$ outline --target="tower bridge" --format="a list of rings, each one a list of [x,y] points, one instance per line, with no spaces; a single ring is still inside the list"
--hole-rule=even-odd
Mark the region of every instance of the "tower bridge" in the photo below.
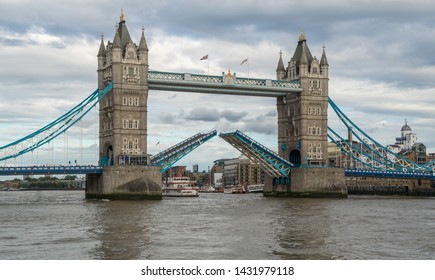
[[[228,70],[217,76],[188,73],[175,73],[159,71],[149,71],[148,58],[149,51],[143,28],[139,43],[135,44],[129,34],[124,16],[122,13],[112,42],[105,43],[102,36],[98,53],[98,89],[77,106],[58,119],[38,131],[0,148],[0,160],[16,157],[34,150],[56,138],[82,118],[95,104],[99,103],[99,161],[97,167],[70,167],[0,168],[0,175],[48,173],[55,174],[87,174],[86,198],[132,199],[161,199],[162,173],[174,163],[203,143],[217,135],[216,131],[197,134],[151,157],[147,152],[147,106],[149,90],[177,91],[266,97],[276,99],[278,129],[277,152],[272,151],[240,131],[221,133],[219,136],[256,163],[260,164],[267,174],[264,191],[265,196],[322,197],[347,197],[345,176],[385,177],[434,179],[431,167],[418,165],[390,152],[354,124],[329,97],[329,66],[324,47],[320,59],[311,54],[304,34],[300,34],[296,49],[286,68],[280,52],[275,79],[242,78]],[[327,155],[328,137],[351,158],[367,166],[371,166],[373,170],[355,170],[332,167]],[[328,105],[332,108],[349,130],[347,140],[328,127]],[[353,144],[352,136],[363,143],[358,147]]]
[[[280,53],[275,79],[238,78],[235,73],[223,72],[221,76],[215,76],[186,73],[174,73],[149,71],[148,58],[149,51],[143,28],[139,44],[133,43],[127,28],[125,17],[121,14],[120,21],[114,36],[113,42],[101,40],[98,56],[98,85],[100,90],[113,83],[113,89],[100,100],[100,141],[99,164],[104,167],[102,174],[88,174],[87,197],[103,197],[120,193],[124,196],[158,196],[160,191],[156,186],[161,185],[161,177],[159,168],[149,165],[136,165],[134,172],[131,166],[123,166],[123,158],[134,157],[136,162],[147,162],[147,101],[149,90],[185,91],[212,94],[226,94],[271,97],[277,99],[278,122],[278,154],[275,158],[270,152],[262,153],[263,148],[258,148],[254,154],[245,147],[241,151],[261,162],[265,169],[271,164],[275,168],[269,168],[271,176],[266,182],[265,195],[325,196],[347,196],[344,181],[344,170],[337,168],[329,168],[327,162],[327,122],[329,67],[324,48],[320,61],[310,53],[305,36],[301,34],[294,54],[286,69]],[[286,168],[274,174],[273,170],[280,166],[278,157],[297,167],[314,166],[325,168],[319,169],[298,168],[291,172]],[[227,135],[222,137],[236,146],[242,143],[233,140],[243,138],[239,132],[236,138]],[[291,180],[274,180],[276,176],[291,177]],[[257,152],[263,155],[256,156]],[[146,186],[141,189],[139,185]]]

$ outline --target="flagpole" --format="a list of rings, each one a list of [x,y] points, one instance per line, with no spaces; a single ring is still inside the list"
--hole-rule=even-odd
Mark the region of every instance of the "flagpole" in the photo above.
[[[249,66],[249,58],[245,58],[247,59],[241,60],[243,61],[239,64],[242,65],[246,62],[247,63],[248,77],[249,78],[250,77]]]
[[[203,60],[207,60],[208,68],[208,76],[209,74],[209,55],[208,54],[200,58],[201,62]]]

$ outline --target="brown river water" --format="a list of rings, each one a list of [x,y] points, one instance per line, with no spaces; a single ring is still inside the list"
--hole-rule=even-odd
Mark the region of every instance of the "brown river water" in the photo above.
[[[0,259],[7,260],[27,259],[33,260],[148,259],[156,260],[167,259],[177,260],[282,259],[360,259],[364,260],[383,259],[430,259],[435,260],[435,198],[382,197],[372,196],[351,196],[347,199],[289,199],[267,198],[259,194],[233,194],[201,193],[199,197],[187,198],[165,198],[160,201],[108,201],[84,200],[84,191],[2,191],[0,195]]]

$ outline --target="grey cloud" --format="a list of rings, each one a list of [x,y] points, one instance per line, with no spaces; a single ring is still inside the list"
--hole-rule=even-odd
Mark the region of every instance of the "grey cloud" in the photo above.
[[[226,110],[220,111],[216,109],[202,108],[195,108],[188,113],[185,117],[186,120],[202,121],[207,122],[215,122],[221,119],[225,119],[231,122],[237,122],[243,119],[247,114],[247,112],[241,111]]]
[[[277,115],[277,114],[276,110],[272,111],[271,111],[264,116],[268,117],[276,117]]]
[[[177,114],[162,112],[160,115],[160,121],[167,124],[174,124],[181,123],[180,120],[179,116],[175,115]]]
[[[248,112],[240,111],[225,110],[221,112],[221,117],[226,119],[227,120],[231,122],[235,122],[239,121],[248,114],[246,113]]]
[[[264,115],[259,115],[254,118],[250,119],[244,121],[240,130],[244,132],[250,132],[268,135],[272,135],[277,133],[277,121],[275,116],[271,117],[269,112],[268,114]]]
[[[212,122],[217,121],[220,119],[221,115],[217,109],[200,108],[196,108],[192,110],[191,110],[187,116],[185,116],[186,121],[187,120],[198,121]]]

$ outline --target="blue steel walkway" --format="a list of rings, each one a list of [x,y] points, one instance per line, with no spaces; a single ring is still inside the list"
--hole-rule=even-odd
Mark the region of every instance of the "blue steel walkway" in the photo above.
[[[176,73],[153,71],[148,71],[148,86],[150,90],[180,91],[185,92],[194,92],[216,94],[225,94],[251,96],[276,97],[285,96],[290,93],[297,93],[303,91],[299,81],[289,81],[265,79],[242,78],[236,77],[236,74],[230,72],[224,73],[220,76],[201,75],[186,73]]]
[[[415,170],[400,171],[394,170],[378,170],[356,169],[345,169],[345,177],[368,177],[389,178],[393,178],[416,179],[430,179],[435,180],[434,172]]]
[[[79,174],[93,174],[102,173],[102,167],[98,166],[87,165],[81,166],[82,165],[66,166],[57,165],[53,166],[48,165],[46,166],[32,166],[12,167],[4,166],[0,167],[0,176],[26,175],[56,175]]]

